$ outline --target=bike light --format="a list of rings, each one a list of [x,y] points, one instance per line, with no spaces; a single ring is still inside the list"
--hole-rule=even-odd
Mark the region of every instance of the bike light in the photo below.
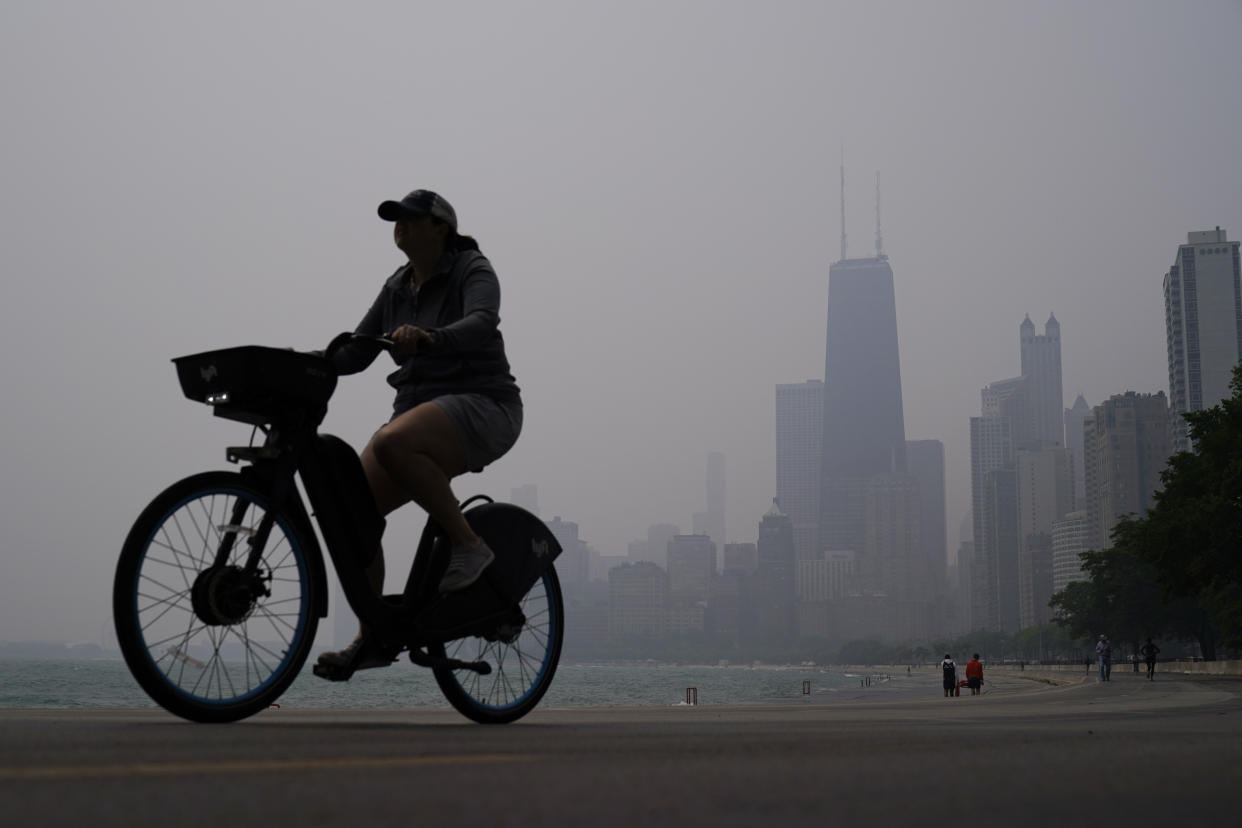
[[[210,405],[227,404],[230,398],[229,392],[225,391],[209,393],[206,397],[206,403]]]

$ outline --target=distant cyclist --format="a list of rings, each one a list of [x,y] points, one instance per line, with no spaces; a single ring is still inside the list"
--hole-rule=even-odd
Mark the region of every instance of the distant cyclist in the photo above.
[[[442,196],[427,190],[415,190],[399,201],[385,201],[377,207],[380,218],[394,223],[393,240],[408,261],[386,279],[376,299],[356,328],[356,333],[391,336],[397,369],[386,378],[396,392],[391,419],[374,434],[360,456],[379,514],[386,515],[413,499],[444,529],[452,544],[449,566],[439,585],[440,592],[458,591],[476,582],[495,554],[468,524],[450,487],[450,480],[468,471],[478,472],[512,448],[522,427],[523,407],[498,328],[500,289],[495,271],[472,237],[459,235],[456,212]],[[388,665],[392,659],[368,643],[365,629],[344,650],[320,654],[319,661],[335,668],[353,664],[356,669]],[[336,351],[333,360],[339,374],[359,373],[373,362],[381,348],[373,343],[353,342]],[[368,578],[377,593],[383,590],[384,563],[381,551],[368,567]]]

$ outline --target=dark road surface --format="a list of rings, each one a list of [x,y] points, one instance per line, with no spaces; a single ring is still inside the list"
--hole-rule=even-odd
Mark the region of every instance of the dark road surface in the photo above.
[[[274,710],[233,725],[194,725],[157,710],[0,710],[0,825],[296,826],[307,825],[505,826],[802,826],[972,825],[989,826],[1242,825],[1242,680],[1161,676],[1151,683],[1130,674],[1114,674],[1113,682],[1060,686],[1014,681],[981,697],[897,699],[814,704],[537,710],[519,723],[500,727],[470,724],[449,709],[396,711]]]

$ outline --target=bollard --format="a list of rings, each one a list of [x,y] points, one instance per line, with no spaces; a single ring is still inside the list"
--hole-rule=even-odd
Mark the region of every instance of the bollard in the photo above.
[[[811,684],[809,680],[804,680],[802,686],[802,695],[810,695],[811,690],[810,689]]]
[[[698,696],[697,687],[686,687],[686,705],[698,706]]]

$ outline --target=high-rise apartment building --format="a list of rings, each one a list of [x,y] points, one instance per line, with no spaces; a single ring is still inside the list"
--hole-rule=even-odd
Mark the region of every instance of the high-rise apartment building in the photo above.
[[[792,521],[797,560],[823,559],[823,552],[818,543],[822,459],[824,384],[818,380],[810,380],[804,383],[776,385],[776,493],[781,509]]]
[[[907,462],[909,474],[917,482],[919,509],[919,545],[928,579],[927,598],[938,598],[945,593],[945,577],[948,563],[947,554],[946,503],[944,445],[940,440],[907,440]]]
[[[1045,335],[1037,335],[1028,314],[1020,327],[1021,374],[1029,379],[1032,423],[1035,439],[1060,446],[1064,446],[1063,403],[1060,325],[1051,313],[1045,325]]]
[[[996,591],[999,577],[999,566],[992,542],[992,526],[995,520],[995,504],[992,497],[993,489],[989,484],[989,475],[1012,464],[1013,457],[1012,420],[1009,416],[993,415],[970,418],[973,559],[970,563],[970,629],[1000,629]]]
[[[756,617],[760,635],[768,639],[787,639],[796,633],[795,581],[796,573],[792,525],[787,515],[782,512],[774,498],[772,506],[760,521],[757,545],[759,563]]]
[[[1088,513],[1084,510],[1078,510],[1067,514],[1064,519],[1054,522],[1052,532],[1053,578],[1053,592],[1060,592],[1071,582],[1085,579],[1081,567],[1080,553],[1090,550],[1090,535]]]
[[[1212,407],[1230,395],[1229,384],[1234,368],[1242,357],[1242,269],[1239,258],[1239,241],[1227,242],[1225,231],[1218,227],[1214,230],[1187,233],[1187,244],[1179,246],[1175,260],[1163,281],[1165,307],[1172,437],[1172,448],[1175,452],[1191,449],[1184,413]]]
[[[1128,392],[1122,395],[1115,395],[1095,408],[1084,429],[1084,445],[1086,480],[1086,496],[1091,548],[1097,550],[1111,546],[1111,532],[1120,518],[1129,514],[1142,516],[1155,505],[1154,495],[1161,485],[1160,475],[1171,453],[1170,413],[1165,395]]]
[[[1075,509],[1082,509],[1085,504],[1085,481],[1083,443],[1083,424],[1092,411],[1082,394],[1079,394],[1071,408],[1065,409],[1064,418],[1066,441],[1065,445],[1071,452],[1074,469],[1074,495]]]
[[[1053,559],[1052,532],[1054,525],[1073,509],[1072,456],[1068,450],[1050,442],[1018,449],[1015,455],[1018,515],[1018,546],[1019,550],[1018,579],[1020,618],[1020,628],[1044,624],[1049,620],[1048,602],[1053,590]]]

